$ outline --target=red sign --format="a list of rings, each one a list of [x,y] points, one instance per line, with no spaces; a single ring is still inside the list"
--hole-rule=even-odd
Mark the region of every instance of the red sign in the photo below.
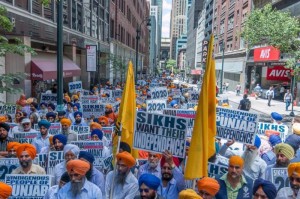
[[[191,70],[191,74],[196,75],[201,75],[201,70],[199,69],[193,69],[195,70]]]
[[[289,69],[287,69],[282,66],[276,66],[268,68],[267,69],[267,75],[266,79],[269,80],[275,80],[286,81],[290,81],[289,75],[291,72],[291,70]]]
[[[268,47],[258,48],[254,49],[254,62],[274,61],[279,61],[280,59],[280,50],[277,49],[272,46],[266,46]]]

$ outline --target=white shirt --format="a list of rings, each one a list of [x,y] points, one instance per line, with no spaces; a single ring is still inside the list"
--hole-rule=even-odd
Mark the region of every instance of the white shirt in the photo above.
[[[282,188],[278,191],[276,199],[295,199],[293,196],[293,190],[289,187],[286,187]],[[300,194],[298,194],[297,199],[300,199]]]

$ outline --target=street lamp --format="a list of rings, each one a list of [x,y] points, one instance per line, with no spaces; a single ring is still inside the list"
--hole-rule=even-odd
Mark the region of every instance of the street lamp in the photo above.
[[[293,109],[294,111],[294,102],[293,104],[294,98],[294,88],[295,76],[294,72],[295,68],[295,66],[292,68],[293,72],[292,70],[290,77],[291,75],[291,88],[290,92],[292,97],[291,101],[292,109],[290,114],[288,114],[292,117],[296,116],[295,115]]]
[[[136,65],[135,72],[136,70],[135,75],[135,81],[137,84],[137,80],[138,64],[138,58],[139,42],[140,38],[141,26],[144,22],[147,22],[147,26],[149,29],[150,25],[151,27],[150,18],[146,17],[137,27],[136,32]]]
[[[57,2],[58,4],[58,8],[57,27],[57,84],[58,88],[57,95],[57,111],[59,111],[63,110],[63,1],[61,0]]]

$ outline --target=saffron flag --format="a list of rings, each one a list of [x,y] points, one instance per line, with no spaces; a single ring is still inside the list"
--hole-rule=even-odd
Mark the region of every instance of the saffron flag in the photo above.
[[[130,145],[133,157],[138,158],[138,154],[137,150],[133,150],[132,145],[133,147],[133,141],[134,127],[136,112],[136,97],[135,86],[134,73],[133,66],[131,61],[129,61],[126,79],[126,83],[123,91],[121,103],[120,105],[118,118],[116,124],[116,131],[120,133],[120,127],[122,128],[121,131],[121,141],[125,142]],[[119,136],[115,135],[113,141],[114,148],[113,151],[113,155],[117,154],[117,150],[116,152],[118,141],[118,137]]]
[[[215,152],[216,121],[216,105],[215,101],[216,95],[216,89],[215,66],[215,61],[213,58],[213,49],[214,39],[213,35],[211,35],[209,43],[208,53],[205,72],[200,95],[197,108],[191,142],[189,150],[188,155],[187,163],[184,175],[186,179],[191,179],[200,178],[208,175],[208,160]]]

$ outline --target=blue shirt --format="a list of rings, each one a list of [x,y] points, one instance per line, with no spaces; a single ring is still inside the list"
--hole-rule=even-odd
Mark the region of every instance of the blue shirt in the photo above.
[[[181,171],[176,167],[175,167],[172,172],[173,172],[173,177],[168,183],[166,187],[163,187],[162,181],[158,189],[158,194],[165,198],[166,199],[177,199],[180,192],[186,188],[185,185],[184,177]]]
[[[103,195],[104,197],[105,193],[105,183],[104,176],[99,170],[94,167],[92,169],[92,176],[90,180],[90,182],[91,182],[100,188]]]
[[[161,179],[161,168],[159,164],[154,168],[151,168],[148,162],[147,163],[139,167],[138,173],[137,176],[138,180],[140,176],[146,173],[148,173],[154,175],[160,179]]]
[[[60,163],[55,166],[54,171],[54,180],[53,185],[58,185],[61,177],[66,171],[66,165],[65,161],[64,161]]]
[[[101,199],[103,198],[101,190],[95,185],[87,180],[86,178],[82,189],[81,190],[80,194],[78,194],[75,198],[73,195],[71,191],[71,182],[69,182],[66,184],[59,190],[57,199]]]
[[[57,185],[53,185],[55,186],[50,187],[46,193],[43,199],[57,199],[57,195],[59,190],[59,186]]]
[[[46,137],[44,138],[46,139],[42,138],[41,134],[38,134],[37,137],[34,138],[32,142],[32,145],[34,145],[37,151],[37,153],[41,153],[40,152],[43,147],[48,147],[50,146],[49,137],[50,137],[49,132]]]

